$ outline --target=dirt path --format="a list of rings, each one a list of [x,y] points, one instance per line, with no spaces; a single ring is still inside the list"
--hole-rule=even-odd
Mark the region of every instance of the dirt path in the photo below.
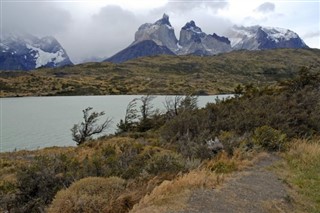
[[[267,168],[279,160],[279,158],[273,155],[269,155],[263,158],[252,167],[236,174],[235,177],[223,183],[221,187],[214,189],[198,190],[193,192],[189,200],[187,208],[179,213],[211,213],[215,212],[220,213],[250,213],[279,212],[293,212],[293,208],[290,204],[290,198],[287,192],[286,185],[271,171]]]

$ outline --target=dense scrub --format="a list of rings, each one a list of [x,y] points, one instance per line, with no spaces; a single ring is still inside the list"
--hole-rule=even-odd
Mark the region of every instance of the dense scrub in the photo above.
[[[118,125],[119,130],[116,136],[110,136],[86,142],[75,148],[47,149],[32,152],[4,153],[1,158],[0,209],[4,211],[19,212],[41,212],[48,209],[52,212],[77,212],[69,209],[85,210],[94,212],[97,206],[112,212],[126,212],[138,203],[143,208],[149,206],[146,201],[155,202],[153,197],[145,197],[155,189],[162,191],[173,186],[164,180],[180,181],[197,171],[202,174],[213,173],[229,173],[238,169],[238,161],[256,150],[281,151],[290,149],[292,138],[310,139],[320,135],[320,82],[319,73],[312,72],[308,69],[302,69],[298,75],[289,81],[283,82],[276,87],[259,89],[251,85],[247,86],[237,86],[236,91],[236,97],[229,100],[219,101],[215,104],[208,104],[204,109],[197,109],[195,96],[178,97],[167,101],[166,113],[162,114],[152,108],[152,98],[147,96],[140,99],[146,104],[138,109],[136,104],[131,104],[132,108],[127,111],[127,117]],[[208,149],[206,141],[216,137],[222,142],[225,151],[221,154],[215,153]],[[91,197],[92,192],[97,192],[95,197]],[[113,193],[105,194],[109,189]],[[62,202],[70,200],[68,204]],[[154,190],[154,194],[160,193]]]

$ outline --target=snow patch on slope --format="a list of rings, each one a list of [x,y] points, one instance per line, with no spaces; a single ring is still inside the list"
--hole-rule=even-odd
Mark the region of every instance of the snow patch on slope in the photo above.
[[[32,52],[32,50],[37,52],[35,56],[34,56],[36,59],[36,67],[34,68],[38,68],[52,62],[56,65],[57,63],[62,62],[65,58],[63,57],[64,53],[64,51],[62,50],[60,50],[55,53],[49,53],[44,51],[39,48],[34,47],[28,44],[26,44],[27,48],[31,50]]]
[[[287,41],[293,38],[298,38],[298,35],[295,33],[289,30],[281,28],[280,28],[262,27],[262,30],[268,34],[268,37],[276,42],[279,42],[279,39],[283,39]]]
[[[232,48],[241,43],[246,39],[251,39],[255,37],[255,33],[252,29],[248,28],[241,27],[235,26],[232,29],[232,34],[228,36],[229,41],[230,39],[230,44]]]

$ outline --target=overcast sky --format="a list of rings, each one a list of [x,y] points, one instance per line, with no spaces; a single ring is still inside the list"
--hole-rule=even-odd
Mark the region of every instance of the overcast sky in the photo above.
[[[313,48],[320,48],[320,0],[280,0],[276,1],[252,0],[169,0],[69,0],[1,0],[1,31],[16,30],[26,31],[40,37],[50,35],[55,36],[65,49],[73,62],[78,63],[87,58],[96,57],[106,58],[126,47],[133,42],[135,33],[140,25],[147,22],[152,23],[161,18],[163,13],[168,14],[178,39],[180,30],[187,21],[194,20],[205,33],[223,35],[227,28],[235,24],[244,26],[257,25],[279,27],[291,29],[300,35],[307,45]]]

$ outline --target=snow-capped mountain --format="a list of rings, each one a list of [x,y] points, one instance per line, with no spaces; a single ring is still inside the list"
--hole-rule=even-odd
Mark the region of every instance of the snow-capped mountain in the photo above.
[[[292,31],[287,29],[270,27],[254,26],[249,27],[237,26],[233,26],[227,34],[230,40],[232,48],[236,50],[240,49],[255,50],[269,49],[280,48],[309,48],[298,35],[298,34]]]
[[[56,39],[50,36],[46,37],[40,39],[34,36],[29,34],[19,33],[3,33],[0,44],[0,70],[31,70],[36,68],[45,67],[58,67],[72,64],[66,52],[59,43]]]
[[[201,28],[196,25],[194,21],[190,21],[183,27],[180,32],[179,45],[180,49],[176,53],[180,55],[192,54],[201,55],[212,55],[224,52],[228,52],[232,50],[230,45],[230,41],[225,37],[221,37],[216,34],[210,35],[205,34],[207,33],[202,32]]]
[[[152,24],[148,23],[141,25],[136,33],[134,42],[127,48],[106,60],[111,62],[120,63],[137,57],[160,54],[167,54],[186,55],[190,54],[195,55],[214,55],[219,53],[223,53],[241,49],[250,50],[258,50],[280,48],[309,48],[296,33],[287,29],[268,27],[257,26],[247,27],[241,27],[235,26],[226,33],[226,37],[215,34],[207,34],[201,30],[201,28],[196,25],[194,21],[190,21],[183,26],[180,32],[179,41],[175,36],[174,29],[170,23],[168,15],[164,14],[161,19]],[[153,41],[151,42],[144,42],[146,41]]]

